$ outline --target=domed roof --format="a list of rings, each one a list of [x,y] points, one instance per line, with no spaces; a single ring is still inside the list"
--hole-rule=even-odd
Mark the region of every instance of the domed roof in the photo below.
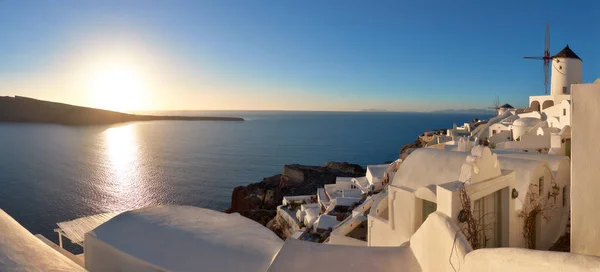
[[[513,123],[514,126],[531,127],[535,126],[537,123],[541,121],[540,119],[532,117],[525,117],[515,120]]]
[[[578,59],[582,61],[582,59],[578,56],[569,48],[568,43],[565,48],[560,51],[560,52],[553,56],[551,57],[554,58],[567,58]]]
[[[131,260],[131,264],[149,263],[160,270],[177,271],[266,271],[274,257],[283,245],[283,241],[267,228],[253,221],[238,214],[229,214],[201,208],[188,206],[156,206],[122,213],[101,225],[86,235],[86,255],[88,246],[92,247],[89,254],[94,254],[94,246],[101,243],[104,252],[110,252],[116,256],[98,256],[95,265],[102,260],[115,259]],[[95,255],[86,256],[86,260],[96,258]],[[112,250],[106,251],[107,246]]]
[[[431,148],[419,148],[413,152],[403,161],[395,175],[391,184],[397,187],[404,187],[416,190],[423,186],[441,184],[458,180],[460,176],[462,165],[465,163],[467,156],[471,153],[440,150]]]

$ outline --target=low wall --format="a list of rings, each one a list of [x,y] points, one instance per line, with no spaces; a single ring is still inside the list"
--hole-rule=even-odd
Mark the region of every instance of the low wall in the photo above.
[[[37,238],[6,213],[0,209],[0,271],[85,271],[83,268],[46,244],[41,240]]]
[[[366,241],[363,241],[353,238],[342,235],[332,233],[330,236],[329,240],[329,244],[341,245],[358,246],[366,246],[368,245]]]
[[[467,254],[464,265],[460,271],[473,272],[495,271],[528,272],[581,271],[600,271],[600,257],[568,253],[532,250],[516,248],[498,248],[494,249],[480,249]]]
[[[452,223],[448,217],[439,212],[433,212],[410,239],[410,246],[423,271],[446,271],[450,272],[461,271],[465,261],[465,257],[472,249],[468,242],[456,226]]]
[[[355,216],[363,214],[363,216],[365,212],[369,211],[373,204],[375,200],[376,200],[381,196],[379,195],[375,196],[374,196],[367,199],[360,205],[355,208],[352,212],[352,216]]]
[[[303,195],[301,196],[284,196],[283,199],[282,204],[284,205],[288,205],[292,202],[291,201],[297,202],[299,205],[302,201],[306,201],[307,205],[308,204],[312,203],[311,199],[316,196],[312,195]]]
[[[368,217],[368,239],[367,239],[369,246],[386,247],[395,247],[400,245],[406,241],[401,241],[394,232],[391,228],[388,221],[372,215],[370,214]]]
[[[282,205],[281,205],[277,207],[277,216],[288,224],[289,224],[291,233],[293,233],[300,230],[299,222],[294,218],[291,214],[284,210]]]

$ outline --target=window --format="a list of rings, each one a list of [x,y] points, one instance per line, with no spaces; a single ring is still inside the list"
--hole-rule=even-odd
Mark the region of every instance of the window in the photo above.
[[[538,182],[539,194],[541,196],[543,192],[544,186],[544,177],[542,177],[544,176],[540,177]]]
[[[496,130],[493,130],[492,133],[494,135],[497,133]]]
[[[567,92],[567,87],[563,87],[563,93],[566,94]]]
[[[563,116],[566,116],[566,109],[563,109]]]
[[[567,198],[567,186],[565,185],[562,189],[562,202],[564,208],[566,206]]]
[[[562,69],[562,66],[559,66],[559,69]]]

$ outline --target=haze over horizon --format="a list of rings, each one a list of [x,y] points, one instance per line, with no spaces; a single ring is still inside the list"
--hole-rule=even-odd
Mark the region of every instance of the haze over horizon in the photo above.
[[[482,108],[491,106],[495,97],[516,107],[526,106],[529,95],[542,95],[544,91],[542,61],[523,60],[523,56],[541,56],[544,48],[544,25],[548,21],[551,32],[551,54],[555,54],[567,44],[583,59],[583,81],[588,84],[600,76],[600,24],[594,15],[600,13],[600,3],[582,0],[575,6],[556,1],[510,1],[494,3],[438,1],[434,3],[384,1],[376,2],[342,1],[312,2],[246,1],[174,1],[165,2],[133,1],[60,1],[5,1],[0,2],[0,95],[16,95],[77,105],[123,111],[197,110],[301,110],[356,111],[375,109],[387,111],[423,111]]]

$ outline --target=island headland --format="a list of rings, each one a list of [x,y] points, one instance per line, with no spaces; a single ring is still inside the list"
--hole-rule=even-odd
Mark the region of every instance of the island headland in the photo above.
[[[172,120],[193,121],[244,121],[244,118],[234,117],[217,117],[195,116],[169,116],[132,114],[79,106],[40,100],[18,96],[11,97],[7,96],[0,96],[0,122],[33,123],[47,123],[74,126],[99,125],[138,121]]]

